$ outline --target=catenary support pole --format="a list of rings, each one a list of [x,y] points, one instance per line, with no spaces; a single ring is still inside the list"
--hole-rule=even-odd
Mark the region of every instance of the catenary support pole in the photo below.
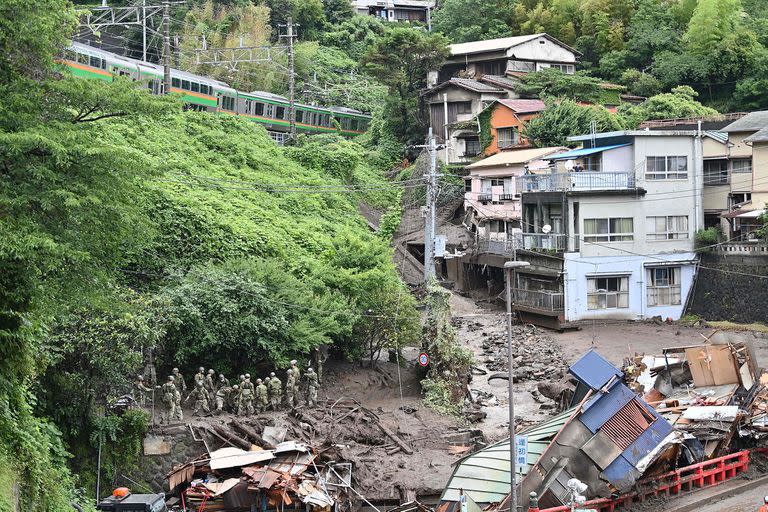
[[[146,22],[147,24],[146,15],[146,0],[142,0],[142,61],[145,62],[147,61],[147,27]]]
[[[163,90],[164,94],[170,94],[171,90],[171,77],[170,64],[171,60],[170,49],[170,0],[163,0],[163,16],[162,20],[163,24],[163,49],[164,85]]]
[[[294,38],[294,27],[292,17],[288,17],[287,22],[288,53],[289,63],[289,127],[290,139],[293,141],[296,137],[296,118],[295,95],[295,80],[296,82],[295,65]]]

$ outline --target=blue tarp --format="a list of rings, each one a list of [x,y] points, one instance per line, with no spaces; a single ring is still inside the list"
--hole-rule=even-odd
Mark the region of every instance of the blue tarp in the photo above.
[[[575,159],[609,150],[632,145],[631,143],[623,143],[625,144],[620,144],[605,146],[590,148],[579,149],[557,154],[547,157],[548,160],[564,160]]]

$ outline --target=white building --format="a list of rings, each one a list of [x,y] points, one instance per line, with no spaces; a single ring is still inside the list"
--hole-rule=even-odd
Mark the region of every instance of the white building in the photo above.
[[[431,15],[431,11],[435,9],[435,0],[353,0],[353,6],[358,14],[375,16],[391,22],[415,22],[428,23]]]
[[[562,259],[561,274],[548,280],[519,273],[516,285],[520,314],[547,314],[568,322],[595,319],[642,319],[656,316],[678,319],[683,313],[695,272],[694,234],[704,226],[703,203],[702,137],[695,131],[643,131],[614,132],[572,137],[572,141],[583,142],[584,148],[550,156],[551,170],[542,174],[531,174],[518,178],[518,190],[522,191],[522,239],[516,244],[520,249],[544,252]]]

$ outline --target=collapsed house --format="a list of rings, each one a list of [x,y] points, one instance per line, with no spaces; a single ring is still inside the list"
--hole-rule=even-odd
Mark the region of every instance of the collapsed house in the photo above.
[[[543,509],[571,504],[568,480],[576,478],[588,486],[583,494],[589,499],[616,497],[629,492],[671,469],[707,460],[756,443],[768,434],[768,378],[760,382],[754,354],[748,343],[725,343],[665,349],[660,356],[637,356],[628,360],[622,369],[615,367],[594,350],[589,351],[570,367],[569,372],[578,382],[569,409],[543,423],[517,432],[517,446],[527,446],[523,454],[518,452],[516,483],[522,507],[526,511],[531,492],[538,496],[538,506]],[[484,510],[505,510],[510,488],[509,440],[504,440],[460,459],[441,497],[437,512],[452,512],[459,508],[460,495],[466,495]]]

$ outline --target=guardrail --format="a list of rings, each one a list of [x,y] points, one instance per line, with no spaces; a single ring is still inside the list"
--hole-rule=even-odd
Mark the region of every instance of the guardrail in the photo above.
[[[517,190],[523,193],[530,192],[565,191],[617,190],[627,190],[635,188],[635,178],[634,173],[628,172],[570,172],[566,173],[556,173],[525,175],[516,178]]]
[[[527,250],[538,251],[548,251],[563,252],[567,247],[567,235],[563,234],[553,233],[544,234],[540,233],[522,233],[522,248]]]
[[[539,291],[517,288],[513,288],[512,293],[515,305],[521,305],[548,311],[564,311],[564,294],[561,292]]]
[[[688,466],[654,477],[641,480],[636,485],[637,491],[625,494],[613,499],[603,498],[588,501],[578,508],[582,509],[592,509],[602,512],[612,512],[619,508],[631,505],[659,495],[673,496],[685,491],[716,485],[747,471],[749,466],[750,450],[743,450],[738,452]],[[571,512],[571,506],[565,505],[551,508],[543,509],[533,506],[528,509],[529,512]]]
[[[768,255],[768,245],[764,242],[737,242],[733,243],[728,243],[719,245],[713,248],[714,252],[728,254],[766,255]]]
[[[481,193],[477,195],[477,200],[481,202],[487,202],[492,200],[492,194],[488,193]]]

